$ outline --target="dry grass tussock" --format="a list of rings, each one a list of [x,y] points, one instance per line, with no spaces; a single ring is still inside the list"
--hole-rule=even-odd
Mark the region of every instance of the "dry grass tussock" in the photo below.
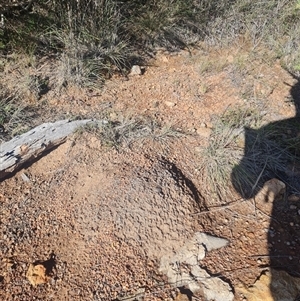
[[[273,50],[276,58],[280,58],[283,64],[290,69],[299,69],[300,59],[298,50],[300,31],[300,10],[299,1],[277,0],[254,2],[249,0],[227,1],[210,0],[200,1],[165,0],[153,1],[128,1],[122,2],[111,0],[91,1],[87,3],[83,1],[68,0],[42,3],[36,1],[27,9],[13,7],[5,13],[4,25],[0,30],[0,47],[3,53],[3,65],[15,63],[15,69],[23,75],[19,79],[20,87],[13,93],[18,97],[30,94],[39,94],[42,86],[57,93],[64,93],[64,89],[71,86],[94,88],[99,88],[104,80],[116,72],[126,74],[132,64],[145,61],[149,54],[153,55],[158,47],[172,51],[195,46],[199,42],[204,40],[207,45],[220,46],[236,43],[250,43],[253,50],[262,45]],[[30,74],[34,65],[39,66],[38,75]],[[17,62],[24,60],[24,52],[28,56],[23,63]],[[30,69],[25,61],[32,61]],[[40,63],[47,58],[48,64]],[[16,59],[11,60],[11,53]],[[16,58],[21,51],[22,55]]]
[[[217,206],[225,204],[234,199],[237,191],[243,197],[248,198],[254,196],[262,187],[265,181],[273,177],[280,177],[285,174],[288,164],[295,161],[298,157],[293,151],[295,141],[291,140],[284,135],[285,132],[291,124],[282,122],[262,126],[263,117],[258,113],[262,110],[253,109],[237,108],[227,110],[222,117],[215,121],[213,131],[207,147],[203,148],[200,158],[199,172],[202,181],[205,194],[210,202],[209,206]],[[277,138],[283,136],[283,141]]]
[[[265,54],[265,60],[280,59],[285,68],[294,71],[300,69],[299,45],[300,41],[300,8],[299,1],[277,0],[255,2],[248,0],[205,1],[181,0],[122,1],[109,0],[81,1],[74,0],[62,1],[32,1],[30,6],[7,6],[4,12],[4,22],[0,30],[0,50],[1,54],[0,67],[0,83],[2,90],[0,97],[1,124],[9,128],[10,132],[19,127],[17,122],[20,111],[29,118],[32,114],[24,114],[28,109],[33,110],[43,102],[44,97],[58,97],[73,88],[94,90],[101,89],[104,81],[115,73],[126,75],[133,64],[145,64],[149,58],[154,56],[158,48],[163,48],[169,51],[177,51],[183,48],[197,47],[200,42],[208,47],[220,47],[235,43],[237,47],[243,47],[246,43],[253,52],[262,49],[272,49]],[[245,62],[238,67],[242,73],[245,66],[249,62]],[[212,66],[202,65],[203,72]],[[24,117],[20,118],[24,124]]]
[[[164,143],[169,139],[183,136],[184,134],[171,125],[162,125],[155,121],[148,118],[125,116],[121,116],[119,120],[113,121],[105,119],[100,123],[86,126],[78,130],[77,133],[88,132],[98,137],[104,146],[118,150],[125,147],[130,148],[136,143],[145,143],[146,139],[150,139]]]

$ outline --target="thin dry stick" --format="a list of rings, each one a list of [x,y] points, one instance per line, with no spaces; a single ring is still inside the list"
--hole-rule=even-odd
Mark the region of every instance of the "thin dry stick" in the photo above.
[[[251,196],[253,194],[254,190],[255,190],[257,185],[259,181],[262,176],[262,175],[265,170],[268,160],[268,158],[267,158],[263,168],[258,177],[255,183],[252,188],[251,192]]]
[[[203,212],[199,212],[191,213],[191,215],[201,215],[213,213],[223,210],[229,209],[235,206],[244,202],[249,201],[246,199],[241,198],[236,200],[235,199],[234,203],[233,203],[215,208],[216,209],[208,210]],[[261,212],[262,214],[270,219],[274,220],[276,223],[280,223],[279,221],[272,216],[269,215],[262,211],[261,209],[257,208],[255,204],[254,203],[255,209],[255,216],[257,211]],[[242,200],[241,201],[241,202],[238,201]]]
[[[213,207],[216,209],[208,210],[210,209],[209,207],[207,211],[201,212],[190,213],[192,214],[190,215],[201,215],[215,212],[223,210],[228,208],[233,207],[243,202],[247,201],[249,201],[243,198],[240,198],[234,201],[234,202],[227,205],[219,206],[221,207],[215,207],[217,208]],[[239,202],[240,201],[242,202]]]

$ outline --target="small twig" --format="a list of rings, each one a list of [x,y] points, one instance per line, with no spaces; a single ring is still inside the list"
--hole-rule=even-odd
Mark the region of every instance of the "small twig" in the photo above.
[[[249,220],[251,219],[252,220],[256,221],[258,220],[254,217],[247,214],[247,215],[242,214],[238,212],[231,208],[227,208],[227,209],[232,215],[236,215],[242,218]]]
[[[226,205],[215,207],[212,208],[216,208],[211,210],[209,209],[212,207],[208,208],[208,210],[203,212],[199,212],[191,213],[191,215],[201,215],[215,212],[223,210],[229,208],[233,207],[246,201],[249,201],[243,198],[240,198],[231,203]],[[242,200],[241,201],[241,202],[238,201]]]
[[[216,207],[212,207],[215,209],[210,210],[211,206],[207,211],[201,212],[190,213],[192,214],[190,215],[201,215],[213,213],[223,210],[225,210],[233,207],[244,202],[249,201],[249,200],[242,198],[240,198],[229,204],[221,206]],[[274,217],[269,215],[264,212],[254,204],[255,208],[255,215],[257,211],[257,210],[265,216],[279,224],[281,223]]]
[[[269,158],[267,158],[263,168],[258,177],[255,183],[252,188],[251,192],[251,196],[253,194],[254,190],[255,190],[257,185],[263,174],[267,165],[268,159]]]

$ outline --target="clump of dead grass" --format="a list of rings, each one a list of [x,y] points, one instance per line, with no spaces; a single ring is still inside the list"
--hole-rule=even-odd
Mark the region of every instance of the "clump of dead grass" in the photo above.
[[[265,181],[273,177],[280,177],[286,173],[288,163],[295,160],[295,155],[289,150],[293,145],[290,140],[286,139],[282,142],[278,133],[283,133],[289,125],[291,121],[282,122],[280,121],[273,123],[262,125],[263,116],[255,109],[236,108],[227,110],[223,115],[214,122],[214,127],[207,147],[202,150],[199,170],[205,194],[210,205],[218,205],[225,204],[231,200],[235,196],[237,191],[243,198],[249,198],[255,195],[262,187]]]
[[[290,70],[297,70],[300,60],[299,52],[298,50],[300,41],[299,37],[300,29],[300,8],[298,0],[291,1],[285,0],[257,1],[245,0],[237,0],[228,5],[221,15],[211,20],[205,39],[208,45],[218,46],[235,44],[238,48],[245,45],[253,51],[257,53],[263,52],[263,47],[272,50],[272,54],[273,60],[280,59],[283,65]],[[270,56],[270,52],[266,55]]]
[[[46,2],[42,4],[37,1],[32,2],[28,11],[21,6],[21,12],[16,5],[7,6],[4,16],[4,24],[0,29],[0,49],[5,54],[24,53],[28,56],[20,66],[15,60],[16,68],[21,76],[13,76],[18,79],[18,86],[11,92],[18,97],[31,97],[37,99],[46,91],[45,86],[58,94],[63,93],[70,86],[95,89],[100,88],[104,80],[116,72],[126,74],[133,63],[142,62],[148,57],[153,55],[159,47],[173,51],[194,46],[202,40],[209,46],[219,46],[237,43],[239,48],[244,43],[249,43],[255,51],[262,45],[275,51],[274,58],[280,59],[285,67],[292,70],[299,70],[300,58],[298,49],[300,32],[299,1],[275,0],[268,1],[232,0],[220,1],[214,0],[196,1],[190,0],[184,1],[180,0],[122,1],[106,0],[85,2],[85,1],[70,0],[64,1]],[[48,64],[40,63],[44,58],[48,58]],[[202,65],[202,69],[210,68],[210,65]],[[30,68],[26,62],[32,60]],[[22,61],[21,55],[18,59]]]
[[[163,125],[152,119],[145,117],[120,116],[117,120],[113,121],[104,118],[101,122],[96,122],[85,126],[79,130],[80,133],[87,132],[91,133],[99,138],[104,146],[118,150],[125,148],[131,148],[136,143],[144,143],[147,139],[151,139],[160,143],[166,143],[168,139],[177,138],[182,136],[185,134],[170,125]]]
[[[6,141],[10,139],[14,136],[20,134],[29,130],[32,123],[32,118],[35,114],[30,107],[25,104],[21,104],[10,97],[10,93],[3,87],[1,87],[0,100],[0,142]]]
[[[51,90],[49,97],[58,97],[74,87],[81,89],[94,90],[101,89],[104,81],[115,73],[126,75],[133,64],[144,64],[149,57],[153,57],[158,49],[162,48],[173,51],[201,45],[220,47],[233,44],[240,48],[246,45],[255,54],[251,57],[242,58],[238,61],[234,60],[234,79],[239,87],[238,78],[246,74],[259,53],[271,64],[279,58],[283,66],[289,70],[300,70],[300,55],[298,50],[300,43],[300,10],[299,1],[277,0],[266,1],[232,0],[221,1],[213,0],[196,1],[190,0],[185,1],[179,0],[124,1],[106,0],[96,1],[60,0],[44,2],[33,1],[28,11],[24,8],[20,11],[14,6],[9,11],[9,4],[4,13],[4,23],[0,30],[0,69],[1,75],[0,84],[9,94],[9,98],[19,103],[22,108],[24,103],[36,104]],[[218,65],[206,58],[203,62],[198,63],[198,72],[221,71],[227,63],[218,61]],[[253,93],[253,86],[250,82],[241,93],[248,99]],[[208,90],[204,85],[200,90],[204,93]],[[262,54],[265,47],[270,50]]]

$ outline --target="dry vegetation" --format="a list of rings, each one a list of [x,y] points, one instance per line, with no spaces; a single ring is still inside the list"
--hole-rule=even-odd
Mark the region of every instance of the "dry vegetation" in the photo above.
[[[267,213],[259,217],[260,210],[255,203],[240,201],[254,197],[266,181],[275,177],[287,184],[286,195],[300,196],[300,183],[299,178],[286,179],[288,166],[299,160],[300,130],[299,113],[300,103],[300,0],[272,0],[264,1],[242,0],[123,0],[39,0],[0,1],[0,144],[43,122],[66,118],[72,119],[95,118],[100,122],[79,129],[67,144],[38,161],[34,168],[22,171],[22,178],[14,177],[3,182],[3,211],[1,216],[5,237],[1,242],[9,263],[17,267],[12,273],[19,276],[9,282],[0,274],[0,289],[6,285],[6,292],[9,301],[11,291],[24,289],[18,283],[24,279],[25,263],[47,255],[52,245],[45,247],[44,242],[52,232],[53,244],[59,251],[58,262],[58,284],[41,288],[42,293],[57,292],[67,284],[79,300],[85,300],[73,288],[80,287],[82,294],[90,294],[96,300],[110,300],[102,296],[115,294],[114,300],[125,300],[127,292],[137,292],[143,282],[130,282],[135,276],[145,278],[152,298],[169,289],[152,272],[147,275],[147,263],[136,249],[135,257],[131,257],[133,270],[128,272],[126,242],[122,246],[117,233],[116,248],[111,242],[115,231],[109,217],[120,211],[121,219],[115,224],[121,228],[125,225],[129,233],[141,226],[148,229],[148,219],[138,217],[150,195],[155,197],[153,202],[149,199],[149,213],[159,216],[162,208],[162,224],[174,210],[177,215],[177,203],[196,201],[192,208],[182,212],[183,230],[188,226],[184,218],[201,220],[201,231],[232,239],[231,249],[220,256],[212,257],[210,269],[213,275],[224,275],[224,279],[246,279],[249,283],[258,277],[263,268],[273,266],[267,260],[271,240],[267,235],[277,217],[270,202],[264,204]],[[298,115],[281,120],[265,111],[272,107],[272,91],[283,90],[274,99],[284,108],[298,106]],[[286,210],[279,209],[279,215],[289,210],[296,216],[293,220],[285,217],[284,222],[292,224],[290,237],[275,240],[292,242],[299,227],[300,209],[293,205]],[[145,66],[145,74],[127,81],[132,65]],[[159,73],[147,67],[153,60],[162,67]],[[16,252],[22,253],[22,267],[14,263]],[[28,300],[40,291],[33,291],[26,281]],[[157,222],[153,217],[153,237],[157,236]],[[127,266],[124,274],[119,272],[121,262]],[[119,276],[124,286],[118,286],[114,273]],[[64,255],[68,262],[68,270],[65,274]],[[107,271],[107,265],[113,266],[114,274]],[[286,69],[291,75],[289,84],[284,82],[289,76]],[[162,234],[162,244],[169,246]],[[76,249],[83,242],[88,247]],[[138,94],[130,93],[138,86]],[[229,102],[233,104],[222,114]],[[73,223],[77,219],[79,232]],[[23,247],[27,253],[23,262]],[[86,261],[86,249],[91,252]],[[14,300],[19,300],[19,295],[13,295]],[[75,247],[68,241],[74,239]],[[257,269],[250,272],[251,265]]]
[[[162,47],[170,51],[177,51],[182,48],[196,47],[201,41],[210,46],[220,47],[233,42],[240,46],[244,43],[250,43],[253,50],[261,46],[272,49],[273,56],[265,60],[280,59],[283,65],[292,71],[299,69],[300,61],[298,50],[299,41],[300,7],[299,1],[276,0],[255,2],[247,0],[203,1],[160,0],[156,1],[121,1],[108,0],[80,1],[62,1],[32,1],[15,6],[18,1],[4,7],[2,17],[3,22],[0,32],[0,43],[2,55],[1,70],[5,75],[10,74],[11,81],[18,82],[18,86],[9,84],[10,80],[6,79],[5,86],[14,98],[31,97],[37,100],[50,90],[60,94],[65,88],[72,86],[95,88],[100,87],[103,80],[118,72],[125,75],[133,63],[144,61]]]
[[[260,1],[242,0],[210,1],[181,0],[121,1],[109,0],[77,1],[73,0],[37,1],[0,1],[1,25],[0,31],[1,67],[0,123],[5,133],[1,139],[5,140],[28,129],[35,124],[34,117],[41,114],[48,115],[46,96],[57,97],[74,87],[90,91],[100,89],[104,81],[116,73],[126,76],[132,65],[144,63],[161,48],[171,51],[194,47],[219,48],[234,43],[238,47],[249,46],[254,57],[259,54],[260,59],[271,64],[279,60],[284,68],[295,74],[300,70],[299,46],[300,42],[300,2],[285,0]],[[243,148],[238,145],[245,126],[252,126],[260,117],[244,108],[226,114],[215,125],[209,146],[204,151],[204,163],[201,167],[210,194],[214,193],[217,198],[222,198],[230,181],[231,170],[243,156]],[[162,135],[155,133],[156,121],[144,122],[128,120],[124,124],[108,123],[105,131],[99,134],[108,145],[118,146],[121,141],[131,141],[133,136]],[[275,162],[265,151],[266,157],[253,153],[244,167],[253,167],[253,162],[260,158],[259,162],[252,174],[245,175],[243,170],[237,171],[252,189],[244,192],[246,196],[255,190],[260,170],[267,169]],[[236,81],[251,69],[250,59],[239,57],[232,62],[232,73]],[[204,61],[200,68],[199,73],[212,68],[223,68],[220,63]],[[262,143],[261,149],[276,148],[275,141],[264,138],[254,143]],[[258,96],[251,94],[253,90],[250,84],[241,92],[246,101]],[[286,164],[287,156],[280,153],[287,151],[280,149],[274,159],[280,164]],[[173,130],[167,129],[165,135],[174,134]],[[203,94],[209,87],[202,86]],[[234,155],[228,157],[227,150]],[[237,184],[245,187],[245,182]],[[275,171],[283,168],[276,166]],[[283,162],[277,159],[284,157]],[[271,146],[266,142],[271,140]],[[212,188],[208,183],[214,183]]]

